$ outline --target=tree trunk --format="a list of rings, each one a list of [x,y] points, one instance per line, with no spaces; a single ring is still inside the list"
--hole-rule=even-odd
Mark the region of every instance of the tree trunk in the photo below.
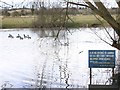
[[[112,27],[119,37],[120,38],[120,25],[111,15],[103,4],[100,0],[97,0],[97,3],[96,0],[93,0],[96,6],[95,6],[88,0],[84,0],[85,2],[88,6],[88,7],[92,9],[93,11],[94,12],[100,16],[109,23],[111,27]],[[112,46],[120,50],[120,41],[116,41],[118,42],[116,43],[115,44],[114,41]],[[118,4],[119,5],[120,5],[120,1],[116,3]],[[119,40],[120,40],[120,39],[119,39]]]

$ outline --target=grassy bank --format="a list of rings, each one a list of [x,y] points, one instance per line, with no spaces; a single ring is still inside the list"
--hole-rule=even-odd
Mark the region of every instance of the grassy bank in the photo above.
[[[28,16],[24,17],[0,17],[2,20],[2,28],[29,28],[33,27],[33,23],[36,19],[36,17],[31,16]],[[74,22],[69,21],[66,25],[66,26],[71,28],[82,27],[95,27],[102,26],[100,22],[92,15],[78,15],[74,16],[70,16],[70,17],[73,21]],[[109,26],[108,25],[104,20],[99,17],[99,18],[105,26]]]

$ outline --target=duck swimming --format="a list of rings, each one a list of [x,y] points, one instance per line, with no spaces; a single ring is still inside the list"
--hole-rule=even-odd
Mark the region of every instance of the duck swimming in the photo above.
[[[16,38],[20,38],[21,37],[18,33],[18,37],[17,35]]]
[[[23,34],[24,38],[29,38],[24,34]]]
[[[14,38],[10,33],[8,37],[9,38]]]
[[[31,38],[28,34],[27,37],[28,39],[32,39]]]
[[[23,37],[20,36],[20,40],[23,40]]]

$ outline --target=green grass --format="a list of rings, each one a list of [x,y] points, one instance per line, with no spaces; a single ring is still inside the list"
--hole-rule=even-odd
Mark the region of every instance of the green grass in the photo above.
[[[2,20],[2,28],[25,28],[32,27],[32,24],[34,20],[34,17],[4,17]]]
[[[75,16],[71,16],[72,20],[76,23],[81,27],[86,27],[87,26],[88,27],[101,26],[103,25],[108,26],[108,23],[102,19],[103,18],[98,17],[102,22],[102,23],[93,15],[79,15]]]
[[[34,22],[36,18],[32,16],[29,16],[25,17],[2,17],[4,18],[0,17],[2,20],[2,28],[29,28],[33,27],[33,22]],[[74,22],[74,23],[69,20],[69,21],[66,25],[66,26],[71,28],[82,27],[92,27],[96,26],[94,27],[98,26],[102,26],[100,22],[92,15],[78,15],[74,16],[70,16],[70,17]],[[99,17],[99,18],[102,22],[102,24],[106,25],[104,26],[108,26],[108,25],[104,20]]]

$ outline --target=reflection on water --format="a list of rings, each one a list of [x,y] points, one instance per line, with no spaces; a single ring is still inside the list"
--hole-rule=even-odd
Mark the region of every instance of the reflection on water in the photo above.
[[[44,32],[40,31],[34,32],[29,29],[18,30],[16,29],[8,31],[6,29],[6,32],[2,31],[0,33],[0,78],[0,84],[1,88],[8,87],[26,88],[30,87],[33,88],[37,87],[58,88],[82,88],[86,87],[89,83],[89,78],[88,57],[88,50],[103,49],[114,49],[100,40],[89,28],[82,28],[79,30],[72,30],[71,29],[69,33],[68,32],[63,30],[55,41],[55,37],[52,37],[54,34],[56,37],[57,31],[53,32],[49,30],[45,30]],[[98,84],[105,84],[105,83],[111,75],[111,69],[97,69],[93,69],[93,84],[97,83]],[[105,39],[109,41],[108,38],[105,38],[104,33],[103,35],[100,29],[99,31],[101,36]],[[9,34],[10,34],[15,38],[8,38]],[[30,39],[24,37],[24,35],[29,35]],[[17,38],[18,34],[24,39]],[[109,72],[105,72],[106,70],[108,71],[109,70]]]

